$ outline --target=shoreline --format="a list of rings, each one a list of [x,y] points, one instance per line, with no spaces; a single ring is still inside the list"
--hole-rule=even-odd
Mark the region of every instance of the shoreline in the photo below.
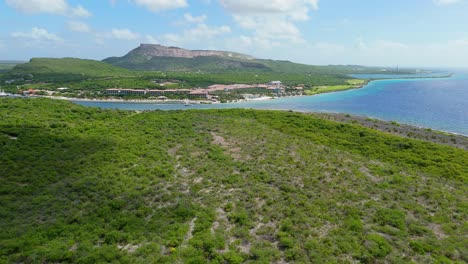
[[[454,74],[449,74],[451,75],[428,77],[417,77],[387,78],[365,79],[364,83],[357,86],[344,89],[333,90],[329,91],[325,91],[314,94],[306,94],[289,96],[277,97],[265,96],[261,96],[257,98],[246,99],[242,99],[231,101],[224,102],[207,100],[174,99],[167,99],[163,100],[159,99],[117,99],[95,98],[92,99],[88,98],[62,97],[48,96],[41,96],[35,95],[30,97],[37,97],[48,98],[52,99],[73,101],[84,102],[91,102],[114,103],[137,103],[148,104],[152,103],[159,104],[188,104],[192,105],[203,104],[213,104],[236,103],[254,101],[273,100],[283,98],[299,97],[308,96],[314,96],[322,94],[341,92],[363,88],[371,83],[375,81],[402,80],[425,79],[429,78],[432,79],[438,79],[449,78],[455,76]]]
[[[415,124],[405,123],[400,121],[383,119],[378,117],[362,115],[348,113],[344,112],[323,111],[317,110],[319,111],[311,111],[299,110],[283,109],[279,108],[275,109],[261,109],[259,110],[278,111],[282,111],[299,113],[306,114],[316,115],[331,116],[335,115],[338,116],[340,115],[345,116],[351,119],[365,119],[368,121],[374,121],[384,123],[388,123],[394,125],[391,123],[396,123],[398,128],[398,125],[411,127],[422,130],[431,131],[435,133],[444,134],[451,136],[457,136],[465,138],[468,140],[468,133],[467,135],[455,132],[439,129],[424,126]],[[468,149],[468,142],[467,144],[467,151]],[[204,110],[203,108],[199,110]]]
[[[468,135],[447,131],[441,130],[410,124],[376,118],[375,117],[355,115],[345,113],[333,112],[310,112],[300,111],[301,113],[308,114],[329,120],[343,123],[360,125],[372,129],[398,136],[431,142],[433,143],[446,145],[468,150]]]
[[[406,127],[410,127],[417,130],[429,132],[439,135],[444,135],[448,137],[460,137],[464,139],[468,142],[468,135],[461,134],[456,132],[438,129],[415,124],[405,123],[393,120],[387,120],[372,116],[360,115],[343,112],[321,111],[309,111],[299,110],[283,109],[279,108],[275,109],[265,109],[263,110],[276,111],[287,111],[324,117],[337,116],[345,117],[352,120],[365,120],[370,122],[374,122],[389,124],[397,128],[401,126]],[[109,100],[98,100],[74,98],[61,98],[45,96],[39,96],[25,97],[21,96],[13,97],[8,96],[6,97],[0,97],[0,98],[43,98],[69,101],[73,103],[76,102],[86,102],[109,103],[142,103],[140,104],[154,103],[156,100],[117,100],[113,99]],[[261,97],[253,99],[236,101],[230,103],[238,103],[255,101],[274,100],[279,98],[267,97]],[[182,100],[174,100],[170,102],[160,100],[159,104],[174,104],[181,105],[184,101],[181,103],[173,103],[178,102]],[[301,95],[299,96],[295,96],[281,97],[286,98],[308,96],[315,96],[313,95]],[[199,100],[195,103],[190,105],[202,105]],[[468,150],[468,143],[463,147]],[[143,111],[141,110],[127,110],[130,111]],[[210,104],[222,104],[218,102]],[[409,137],[411,136],[399,135],[405,137]],[[205,109],[195,109],[198,110],[207,110]],[[151,110],[142,110],[145,111],[153,111]],[[225,109],[231,109],[230,107]],[[333,120],[339,122],[339,120]],[[445,145],[451,145],[450,143]],[[446,143],[439,143],[442,144]]]
[[[82,102],[87,102],[110,103],[131,103],[152,104],[150,103],[159,104],[169,104],[182,105],[188,103],[192,105],[211,104],[220,104],[233,103],[254,101],[258,101],[271,100],[278,99],[279,97],[262,96],[257,98],[247,99],[242,99],[233,101],[229,101],[224,103],[218,101],[202,100],[171,99],[164,100],[156,99],[97,99],[83,98],[65,97],[45,96],[41,96],[36,95],[32,96],[29,96],[29,98],[46,98],[50,99],[71,101]],[[280,98],[296,97],[298,96],[286,96]],[[310,96],[308,95],[297,95],[300,96]],[[23,97],[22,95],[17,97]]]
[[[83,98],[65,97],[43,96],[33,96],[31,97],[46,98],[60,100],[72,101],[83,102],[89,102],[112,103],[146,103],[169,104],[187,104],[185,103],[194,104],[215,104],[219,103],[207,100],[196,100],[174,99],[163,100],[159,99],[126,99],[128,100],[122,99],[106,99],[102,98],[98,99]]]

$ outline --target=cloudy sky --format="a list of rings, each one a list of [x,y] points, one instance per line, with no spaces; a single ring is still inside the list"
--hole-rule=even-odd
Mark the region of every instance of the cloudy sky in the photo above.
[[[215,49],[242,52],[261,58],[279,59],[318,65],[335,64],[354,64],[388,66],[415,66],[468,67],[468,0],[0,0],[0,60],[17,59],[26,60],[32,57],[72,57],[102,59],[111,56],[121,56],[142,43],[155,43],[193,49]]]

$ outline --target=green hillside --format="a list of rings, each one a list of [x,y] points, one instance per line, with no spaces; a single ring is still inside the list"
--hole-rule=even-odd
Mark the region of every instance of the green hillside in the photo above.
[[[308,87],[319,85],[344,85],[349,78],[341,71],[335,72],[331,69],[324,71],[319,67],[295,64],[298,68],[291,67],[290,71],[280,72],[273,71],[262,64],[249,61],[229,60],[219,57],[199,57],[194,59],[176,58],[166,58],[168,61],[159,61],[167,71],[134,71],[114,66],[104,62],[72,58],[53,59],[49,58],[32,58],[30,62],[18,65],[11,70],[0,76],[0,83],[4,89],[10,92],[16,92],[18,86],[22,85],[27,88],[54,90],[60,87],[70,87],[71,91],[100,92],[104,89],[117,87],[124,88],[156,88],[163,89],[157,84],[166,81],[171,81],[175,83],[172,88],[182,88],[205,87],[214,84],[222,84],[245,83],[249,84],[266,83],[275,80],[281,80],[285,85],[292,86],[299,84],[304,84]],[[203,70],[191,72],[182,71],[183,67],[189,68],[194,67],[201,69],[202,65],[206,66]],[[221,64],[227,61],[233,64],[224,64],[225,68],[219,71],[210,71],[215,67],[221,68]],[[189,66],[181,66],[181,64],[173,64],[174,61],[180,61]],[[307,73],[302,70],[307,67],[313,71]],[[240,69],[234,67],[242,65]],[[205,64],[199,64],[202,60]],[[11,83],[7,83],[11,80],[15,81]],[[272,61],[268,63],[275,65]]]
[[[232,110],[135,112],[86,108],[66,102],[43,99],[0,99],[0,263],[380,263],[464,263],[468,262],[467,237],[468,151],[421,141],[401,138],[359,126],[328,121],[314,115],[279,111]]]
[[[342,75],[356,73],[374,73],[379,72],[381,68],[358,66],[317,66],[295,63],[288,61],[267,60],[259,59],[238,59],[215,56],[203,56],[191,58],[167,57],[155,57],[149,58],[132,52],[122,57],[112,57],[102,60],[105,62],[120,67],[132,70],[147,71],[158,71],[181,72],[199,71],[216,73],[235,72],[277,73],[290,74],[321,74]]]
[[[132,76],[131,72],[125,69],[119,68],[100,61],[82,59],[72,58],[62,58],[58,59],[54,58],[33,58],[27,63],[16,65],[11,71],[7,73],[7,78],[17,78],[32,79],[36,81],[46,81],[50,80],[59,81],[79,80],[94,77],[101,77]]]
[[[119,67],[135,70],[158,71],[199,71],[217,72],[229,70],[268,70],[267,66],[258,62],[246,61],[213,56],[213,57],[178,58],[174,57],[155,57],[148,60],[142,57],[134,55],[129,55],[122,57],[114,57],[108,58],[103,61]]]
[[[204,51],[207,52],[214,52],[218,55],[208,56],[199,54],[195,51],[186,50],[175,47],[168,47],[157,45],[142,44],[122,57],[111,57],[103,60],[103,61],[119,67],[126,68],[131,70],[156,71],[171,71],[194,72],[198,71],[219,73],[234,72],[243,72],[295,74],[313,74],[311,75],[326,74],[335,76],[356,73],[378,73],[383,68],[358,66],[353,65],[349,66],[314,66],[284,61],[260,59],[256,59],[248,55],[222,51]],[[399,72],[414,73],[414,71],[408,70]],[[392,73],[392,69],[386,69],[388,73]]]

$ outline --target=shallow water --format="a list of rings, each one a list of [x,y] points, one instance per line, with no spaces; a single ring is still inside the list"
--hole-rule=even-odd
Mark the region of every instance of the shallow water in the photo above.
[[[339,112],[372,117],[385,120],[389,120],[466,135],[468,136],[468,75],[462,74],[448,78],[402,79],[397,79],[374,81],[360,89],[310,96],[293,97],[262,101],[253,101],[236,103],[186,106],[182,104],[166,104],[119,102],[75,102],[80,105],[106,108],[113,108],[133,110],[151,110],[204,109],[229,108],[278,109],[311,112]]]

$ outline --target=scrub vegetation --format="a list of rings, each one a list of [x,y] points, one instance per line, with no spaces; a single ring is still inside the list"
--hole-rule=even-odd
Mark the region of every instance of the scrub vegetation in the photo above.
[[[346,80],[346,84],[340,85],[331,85],[313,86],[305,91],[307,95],[312,95],[322,93],[334,92],[347,90],[352,89],[360,88],[364,86],[369,81],[358,79],[349,79],[351,80]]]
[[[334,90],[359,86],[356,82],[362,82],[362,80],[350,80],[348,74],[355,73],[358,68],[360,73],[370,73],[377,72],[376,68],[357,66],[313,66],[294,63],[286,61],[258,60],[264,67],[251,69],[247,68],[217,70],[216,68],[205,69],[201,68],[196,68],[188,70],[175,70],[155,71],[150,68],[143,70],[127,69],[112,65],[105,62],[72,58],[53,59],[49,58],[32,58],[30,62],[18,65],[11,70],[0,76],[0,84],[4,90],[14,93],[21,91],[32,89],[55,91],[57,95],[73,97],[106,97],[104,90],[110,88],[161,89],[189,89],[209,86],[215,84],[264,84],[272,81],[279,80],[287,87],[293,88],[299,85],[311,93],[327,92],[330,88],[322,88],[330,86]],[[179,58],[166,58],[165,64],[177,64]],[[56,90],[63,87],[70,88],[65,91]],[[203,60],[216,59],[211,57],[202,57]],[[160,85],[165,83],[170,83],[170,85]],[[200,64],[192,62],[195,66]]]
[[[458,148],[396,136],[354,124],[338,123],[314,115],[281,111],[227,110],[134,112],[81,107],[67,102],[45,99],[0,99],[0,263],[292,263],[464,263],[468,262],[467,239],[467,203],[468,151]]]

